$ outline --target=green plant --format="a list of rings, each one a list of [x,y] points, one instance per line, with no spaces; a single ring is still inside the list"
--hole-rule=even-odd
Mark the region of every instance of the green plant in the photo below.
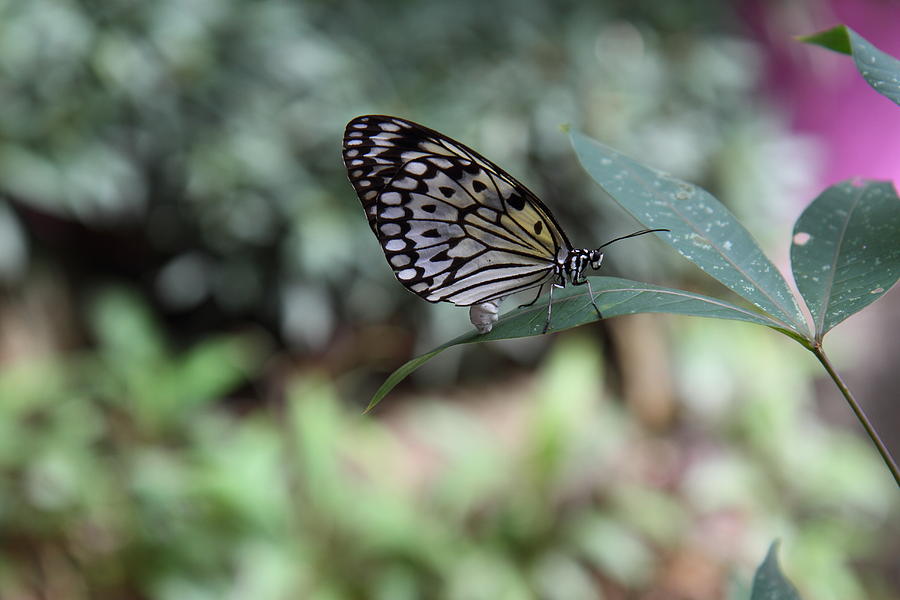
[[[571,142],[584,168],[619,204],[646,228],[667,228],[671,233],[657,234],[681,254],[757,309],[753,310],[722,300],[687,291],[610,277],[591,277],[595,300],[605,317],[648,312],[667,313],[736,320],[767,326],[797,341],[817,357],[860,421],[899,485],[900,471],[863,410],[832,365],[823,348],[823,336],[835,326],[881,297],[900,278],[900,200],[891,182],[843,182],[825,189],[807,208],[794,225],[791,252],[792,271],[801,296],[813,319],[810,325],[788,283],[745,228],[728,209],[705,190],[640,163],[580,133],[571,132]],[[373,408],[398,382],[429,359],[453,345],[529,336],[541,333],[547,301],[510,312],[486,336],[470,332],[406,363],[393,373],[378,390],[367,408]],[[852,34],[854,54],[863,53],[857,64],[872,86],[897,102],[896,89],[900,76],[900,62],[862,44],[860,36]],[[559,331],[598,320],[587,291],[574,287],[559,294],[554,305],[553,331]],[[832,32],[826,39],[842,39]]]

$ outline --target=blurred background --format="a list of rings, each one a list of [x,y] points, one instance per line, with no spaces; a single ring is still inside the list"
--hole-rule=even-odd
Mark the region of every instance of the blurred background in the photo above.
[[[415,599],[748,598],[751,575],[773,539],[782,539],[782,564],[807,599],[897,598],[900,593],[900,502],[889,474],[825,374],[800,346],[768,330],[745,324],[653,315],[614,319],[557,335],[457,348],[426,365],[367,416],[360,413],[377,387],[399,364],[470,328],[465,309],[423,302],[396,283],[371,233],[339,159],[343,125],[359,113],[393,114],[421,122],[473,146],[523,181],[549,204],[575,244],[589,247],[638,228],[580,169],[560,125],[572,125],[631,155],[708,188],[733,210],[786,272],[792,222],[824,186],[854,176],[900,181],[900,110],[864,84],[848,58],[791,39],[844,22],[889,54],[900,56],[900,2],[886,0],[694,1],[299,2],[245,0],[0,0],[0,599]],[[897,456],[900,452],[899,297],[896,290],[826,338],[826,348]],[[603,273],[723,296],[722,288],[656,240],[643,238],[610,249]]]

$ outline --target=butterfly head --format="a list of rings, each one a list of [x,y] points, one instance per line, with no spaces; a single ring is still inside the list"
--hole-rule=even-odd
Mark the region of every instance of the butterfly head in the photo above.
[[[585,249],[575,249],[570,251],[569,258],[568,275],[571,281],[577,283],[584,280],[584,272],[589,265],[592,269],[597,270],[600,268],[604,255],[601,249],[610,244],[617,241],[653,232],[670,231],[667,229],[646,229],[616,238],[602,245],[596,249],[591,250]]]
[[[572,283],[580,285],[584,280],[586,269],[590,267],[595,270],[600,268],[604,255],[599,249],[595,250],[585,249],[571,249],[568,253],[565,263],[560,265],[559,273],[562,278],[567,280]]]

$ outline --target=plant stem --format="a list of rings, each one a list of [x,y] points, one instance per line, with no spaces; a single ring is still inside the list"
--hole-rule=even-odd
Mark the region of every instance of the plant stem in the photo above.
[[[813,353],[824,367],[849,404],[858,419],[877,448],[883,460],[892,474],[898,486],[900,486],[900,472],[890,453],[874,428],[868,418],[843,381],[834,369],[824,352],[821,345],[817,344],[812,349]]]

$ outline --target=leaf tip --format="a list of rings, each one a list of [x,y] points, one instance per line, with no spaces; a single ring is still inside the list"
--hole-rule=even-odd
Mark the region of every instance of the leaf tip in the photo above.
[[[754,578],[751,600],[800,600],[800,596],[795,587],[785,576],[781,570],[778,560],[779,539],[775,539],[771,544],[765,558],[756,571]]]
[[[368,415],[381,401],[390,391],[394,386],[389,379],[377,390],[362,413],[364,415]]]
[[[830,50],[848,55],[852,54],[851,43],[847,27],[843,25],[839,25],[832,28],[808,35],[800,36],[794,36],[796,40],[801,42],[820,46]]]

